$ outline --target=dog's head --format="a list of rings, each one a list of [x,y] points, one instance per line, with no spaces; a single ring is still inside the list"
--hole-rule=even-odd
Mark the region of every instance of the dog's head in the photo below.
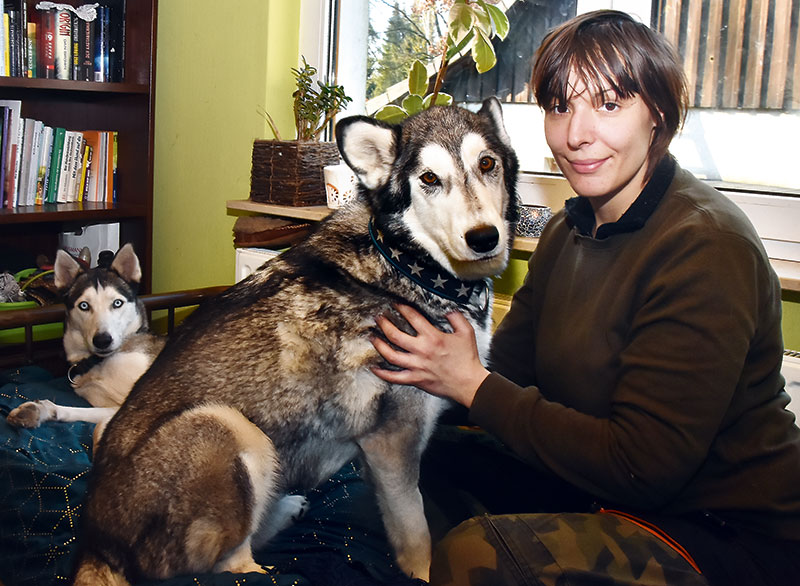
[[[397,125],[386,124],[368,117],[356,116],[342,119],[336,127],[336,139],[342,156],[358,177],[362,197],[366,198],[379,227],[423,250],[448,271],[463,280],[474,280],[498,274],[505,268],[518,214],[518,198],[516,190],[518,162],[504,127],[500,102],[495,98],[487,99],[478,113],[455,107],[436,107],[426,110]]]
[[[102,357],[115,353],[128,336],[146,327],[146,315],[136,293],[142,274],[139,260],[130,244],[125,244],[107,266],[101,265],[91,269],[86,268],[63,249],[58,251],[54,268],[56,286],[63,294],[67,315],[64,345],[68,359],[75,362],[92,354]]]

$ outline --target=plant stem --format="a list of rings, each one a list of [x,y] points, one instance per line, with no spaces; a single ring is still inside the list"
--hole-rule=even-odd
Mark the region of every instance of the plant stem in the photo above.
[[[447,53],[449,46],[449,34],[447,38],[446,38],[439,69],[435,81],[430,105],[432,106],[436,104],[437,97],[442,85],[443,81],[448,65]]]

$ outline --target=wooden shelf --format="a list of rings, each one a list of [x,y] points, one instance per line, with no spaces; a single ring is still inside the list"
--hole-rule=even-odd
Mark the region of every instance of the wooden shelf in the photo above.
[[[16,77],[0,77],[0,93],[4,99],[21,101],[21,117],[41,120],[45,125],[79,131],[90,130],[116,131],[118,135],[117,171],[118,187],[115,204],[85,202],[0,209],[0,253],[4,253],[3,260],[11,269],[41,255],[53,258],[59,245],[59,234],[90,224],[119,222],[120,243],[132,242],[142,265],[141,293],[150,293],[152,266],[152,213],[154,158],[154,127],[157,0],[131,0],[118,4],[125,7],[124,82],[98,82]],[[38,0],[25,0],[29,16],[35,14]]]
[[[227,210],[242,211],[288,218],[316,221],[322,220],[334,211],[326,206],[293,207],[255,202],[248,200],[227,200]],[[538,238],[528,238],[516,237],[512,249],[521,251],[532,252],[538,243]]]

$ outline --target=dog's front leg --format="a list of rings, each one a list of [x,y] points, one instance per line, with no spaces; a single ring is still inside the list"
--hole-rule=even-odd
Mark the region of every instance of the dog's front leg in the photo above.
[[[398,564],[405,573],[414,578],[428,579],[431,554],[431,539],[424,512],[422,496],[418,488],[420,447],[419,436],[411,426],[397,426],[403,429],[388,430],[387,426],[359,441],[368,470],[374,483],[378,503],[389,540],[395,551]]]

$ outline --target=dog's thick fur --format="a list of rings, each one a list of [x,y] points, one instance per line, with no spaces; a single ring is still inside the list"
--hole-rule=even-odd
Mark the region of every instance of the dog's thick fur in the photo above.
[[[102,429],[102,424],[112,416],[127,396],[136,381],[147,369],[164,346],[166,339],[150,332],[146,311],[137,293],[142,274],[139,260],[130,244],[125,244],[117,253],[109,265],[86,269],[66,251],[58,250],[54,266],[55,284],[63,296],[66,310],[65,331],[63,341],[66,356],[71,365],[69,376],[76,394],[87,400],[94,407],[84,408],[61,406],[48,401],[26,402],[10,412],[7,419],[13,425],[34,428],[46,421],[86,421],[101,424],[97,429],[96,438]]]
[[[345,118],[337,127],[339,149],[360,180],[360,197],[325,220],[312,235],[196,311],[175,334],[108,425],[96,455],[75,578],[75,584],[114,584],[197,572],[257,570],[250,547],[259,544],[279,496],[292,489],[315,487],[353,457],[361,456],[376,491],[383,520],[399,566],[409,575],[427,579],[430,560],[430,539],[417,482],[420,457],[444,402],[418,389],[391,385],[377,378],[369,368],[382,362],[369,339],[378,334],[374,317],[384,313],[409,332],[393,305],[401,303],[415,307],[441,328],[449,327],[445,314],[460,310],[474,326],[482,353],[488,351],[491,304],[490,277],[505,269],[517,214],[516,159],[503,126],[499,102],[490,99],[477,114],[458,108],[432,108],[396,127],[364,117]],[[435,267],[439,282],[457,277],[471,282],[475,288],[458,303],[401,275],[388,257],[380,253],[368,230],[372,218],[377,239],[389,238],[394,249]]]

